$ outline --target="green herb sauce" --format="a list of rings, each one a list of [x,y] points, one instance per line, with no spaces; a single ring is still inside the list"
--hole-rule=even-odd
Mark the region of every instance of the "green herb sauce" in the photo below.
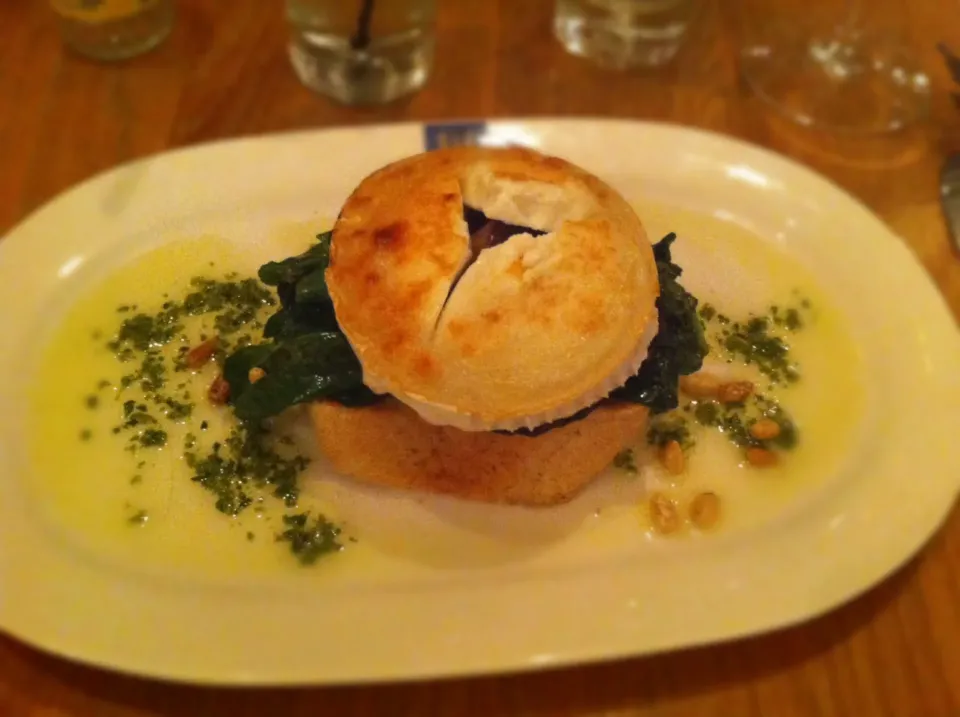
[[[195,404],[182,382],[173,387],[168,384],[171,373],[188,370],[182,360],[189,351],[185,319],[212,313],[214,324],[220,333],[220,360],[225,348],[224,336],[232,334],[248,324],[259,326],[256,315],[261,309],[275,305],[276,301],[268,290],[254,279],[237,279],[236,275],[228,275],[224,280],[196,277],[191,280],[191,290],[182,301],[166,300],[154,314],[143,312],[124,318],[107,347],[121,363],[134,363],[137,367],[120,378],[119,393],[136,386],[143,392],[146,401],[138,404],[128,400],[123,403],[123,421],[113,429],[114,433],[131,432],[127,450],[135,451],[141,448],[157,448],[166,445],[167,435],[162,429],[154,427],[162,418],[176,423],[188,420],[192,414]],[[175,341],[182,343],[177,358],[172,362],[163,354],[163,348]],[[137,306],[123,304],[116,310],[122,315],[138,310]],[[95,408],[100,404],[99,397],[92,395],[86,398],[88,407]],[[102,381],[97,384],[98,391],[111,387],[108,381]],[[249,336],[240,337],[249,342]]]
[[[310,462],[298,454],[282,455],[274,449],[267,430],[253,425],[241,424],[234,428],[223,442],[214,442],[205,455],[185,447],[184,458],[193,472],[192,479],[215,495],[217,510],[234,517],[253,503],[250,488],[272,488],[272,494],[289,507],[296,506],[298,497],[297,478]]]
[[[331,553],[340,551],[343,547],[339,539],[341,530],[321,515],[317,515],[313,522],[309,523],[309,513],[283,515],[283,524],[288,527],[276,537],[278,541],[289,543],[292,552],[302,564],[307,565],[313,564],[319,557]]]
[[[810,310],[810,302],[802,297],[795,306],[771,305],[763,315],[753,315],[742,321],[734,321],[719,312],[710,304],[703,305],[698,312],[702,323],[712,329],[710,341],[728,354],[730,361],[738,360],[756,367],[774,386],[798,381],[800,377],[799,367],[790,360],[788,336],[804,328],[807,322],[806,312]]]
[[[131,366],[115,385],[104,379],[95,385],[98,393],[111,388],[118,404],[119,421],[111,432],[127,435],[127,452],[165,448],[171,440],[165,425],[190,421],[197,400],[206,400],[206,396],[192,397],[186,381],[170,380],[178,373],[194,370],[185,363],[191,348],[190,328],[196,328],[195,319],[205,315],[217,336],[217,347],[210,359],[221,365],[228,350],[250,346],[253,337],[243,329],[262,330],[262,311],[277,304],[271,292],[255,279],[241,279],[230,273],[222,280],[198,276],[190,281],[190,292],[180,301],[164,295],[165,302],[156,312],[139,311],[136,304],[124,304],[116,308],[121,321],[106,346],[119,363]],[[192,479],[214,495],[216,509],[233,517],[253,504],[260,511],[258,492],[265,488],[288,509],[298,505],[298,477],[308,463],[284,436],[274,436],[258,422],[239,422],[222,441],[205,442],[200,439],[209,428],[207,421],[201,421],[198,431],[188,431],[184,437],[183,458],[192,471]],[[339,529],[320,515],[310,522],[306,513],[283,516],[285,529],[276,540],[287,543],[293,555],[303,564],[312,564],[322,555],[340,550]],[[131,486],[142,484],[146,461],[141,460],[128,481]],[[103,408],[105,400],[94,392],[83,398],[88,409]],[[144,525],[148,519],[147,511],[139,510],[126,520],[132,525]],[[90,440],[91,432],[87,429],[80,431],[80,440]],[[247,531],[245,540],[252,541],[255,534]],[[100,341],[101,332],[95,332],[94,339]],[[143,395],[127,398],[134,391]]]
[[[625,449],[616,454],[613,460],[613,465],[619,469],[631,473],[637,473],[638,469],[635,460],[635,456],[633,451],[629,449]]]
[[[672,441],[677,441],[684,450],[692,448],[693,440],[686,419],[680,410],[675,410],[657,417],[650,421],[647,432],[647,443],[659,447],[664,446]]]
[[[744,402],[727,404],[716,400],[688,400],[675,410],[652,419],[647,429],[647,442],[660,448],[675,439],[687,451],[695,445],[691,424],[718,430],[737,447],[791,450],[798,443],[798,431],[787,411],[777,402],[760,393],[753,393]],[[788,336],[806,327],[811,306],[810,301],[795,294],[795,305],[771,305],[765,314],[751,316],[742,321],[734,321],[707,302],[698,309],[698,316],[708,331],[708,339],[714,348],[727,353],[729,362],[738,361],[755,366],[771,382],[771,387],[796,382],[800,377],[799,367],[791,360]],[[751,432],[752,425],[765,418],[775,421],[779,429],[777,436],[766,440],[756,438]]]

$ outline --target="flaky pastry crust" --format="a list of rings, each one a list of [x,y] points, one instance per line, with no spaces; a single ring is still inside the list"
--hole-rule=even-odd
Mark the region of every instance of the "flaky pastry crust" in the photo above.
[[[596,177],[566,161],[525,149],[453,148],[416,155],[384,167],[363,180],[347,200],[334,227],[327,281],[339,324],[363,366],[365,383],[377,392],[392,394],[429,422],[474,431],[531,427],[564,417],[599,401],[636,371],[657,328],[655,302],[659,289],[651,245],[635,212],[617,192]],[[545,232],[542,236],[521,233],[473,257],[463,213],[464,204],[483,211],[487,217]]]

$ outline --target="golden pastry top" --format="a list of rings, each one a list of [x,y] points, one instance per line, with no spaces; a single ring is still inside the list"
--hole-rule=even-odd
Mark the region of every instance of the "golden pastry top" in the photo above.
[[[390,393],[416,410],[426,421],[473,430],[511,429],[534,426],[569,415],[605,396],[636,371],[657,328],[655,302],[659,289],[651,245],[635,212],[619,194],[595,176],[563,160],[529,150],[459,147],[420,154],[384,167],[363,180],[347,200],[334,227],[327,281],[338,321],[363,366],[365,383],[377,392]],[[490,219],[531,228],[545,234],[520,233],[473,256],[463,205],[482,211]]]

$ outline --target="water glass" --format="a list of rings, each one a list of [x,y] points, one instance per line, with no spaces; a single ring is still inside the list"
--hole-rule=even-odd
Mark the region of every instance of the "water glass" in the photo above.
[[[436,0],[286,0],[286,11],[291,33],[289,51],[291,63],[300,81],[309,88],[346,104],[373,104],[386,103],[420,89],[428,79],[432,67],[435,41]]]
[[[670,62],[681,48],[688,29],[700,4],[697,0],[556,0],[554,20],[554,34],[565,48],[572,54],[586,58],[603,67],[620,70],[642,67],[648,68],[661,66]]]
[[[142,54],[157,46],[169,35],[174,23],[174,0],[51,0],[51,5],[58,19],[62,36],[68,47],[90,58],[101,60],[120,60]]]
[[[811,5],[803,13],[767,0],[739,0],[741,45],[739,69],[747,85],[772,108],[800,126],[850,136],[870,136],[899,131],[925,118],[930,111],[931,81],[924,68],[921,52],[904,35],[906,5],[856,0]]]

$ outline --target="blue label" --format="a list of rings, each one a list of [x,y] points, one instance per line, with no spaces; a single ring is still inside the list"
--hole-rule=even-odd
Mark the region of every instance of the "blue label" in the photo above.
[[[441,123],[424,125],[424,142],[427,151],[448,147],[459,146],[475,146],[483,144],[484,136],[488,130],[485,122],[464,122],[462,123]]]

